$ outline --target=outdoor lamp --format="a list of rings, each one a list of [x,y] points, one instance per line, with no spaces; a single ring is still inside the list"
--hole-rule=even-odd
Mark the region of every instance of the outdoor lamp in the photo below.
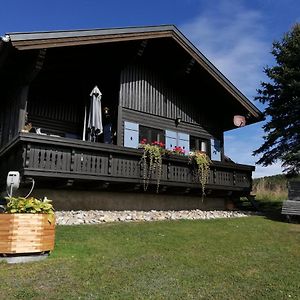
[[[177,126],[179,125],[181,121],[181,117],[177,117],[175,120],[176,127]]]

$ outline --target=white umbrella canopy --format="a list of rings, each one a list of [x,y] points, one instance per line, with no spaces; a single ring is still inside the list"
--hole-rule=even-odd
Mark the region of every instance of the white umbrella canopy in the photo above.
[[[102,115],[101,100],[102,94],[98,87],[96,85],[91,92],[90,95],[90,105],[88,115],[88,122],[87,127],[91,133],[90,136],[90,141],[94,141],[96,140],[96,136],[101,134],[103,131],[102,119]]]

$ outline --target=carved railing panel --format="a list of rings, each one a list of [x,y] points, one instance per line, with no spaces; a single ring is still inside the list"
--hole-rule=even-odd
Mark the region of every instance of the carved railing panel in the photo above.
[[[240,187],[247,187],[251,186],[251,174],[245,172],[243,173],[237,172],[235,177],[236,185]]]
[[[108,172],[108,154],[99,153],[95,153],[86,151],[75,151],[75,153],[73,153],[74,159],[74,172],[79,173],[93,175],[106,175]]]
[[[34,145],[27,148],[27,164],[26,162],[27,167],[39,170],[56,171],[62,172],[70,170],[71,154],[69,149],[60,148],[43,145]]]
[[[134,159],[123,157],[119,157],[121,158],[114,157],[112,161],[112,173],[114,176],[128,178],[140,178],[140,168],[139,161],[138,159]]]
[[[220,185],[229,186],[233,186],[233,172],[225,171],[219,171],[219,169],[216,173],[216,183]]]
[[[15,144],[6,151],[0,153],[2,170],[19,170],[32,176],[38,176],[41,171],[48,172],[45,176],[56,176],[71,177],[85,179],[85,176],[98,176],[100,181],[109,179],[122,182],[135,182],[142,185],[144,172],[141,160],[142,152],[137,150],[133,150],[110,145],[95,144],[58,138],[51,140],[34,136],[30,139],[24,139]],[[227,189],[231,187],[239,188],[242,190],[251,188],[251,183],[252,167],[231,164],[213,163],[210,168],[209,177],[207,185],[211,187],[216,186],[223,187]],[[187,159],[181,157],[179,158],[163,158],[161,182],[164,186],[169,184],[196,188],[200,186],[196,168],[188,163]],[[151,183],[155,184],[156,178],[153,176]],[[2,171],[0,175],[6,175]]]

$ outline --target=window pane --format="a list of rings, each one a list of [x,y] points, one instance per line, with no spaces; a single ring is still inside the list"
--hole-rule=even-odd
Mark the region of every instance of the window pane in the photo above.
[[[201,151],[203,152],[207,152],[207,141],[202,140],[201,143]]]
[[[193,136],[191,136],[190,139],[190,150],[193,151],[200,150],[198,149],[197,148],[197,138]]]
[[[140,142],[145,139],[147,140],[148,143],[151,138],[149,135],[149,128],[148,128],[144,126],[139,126],[139,138]]]
[[[148,140],[147,141],[147,143],[152,143],[156,141],[165,143],[165,139],[164,132],[165,131],[157,129],[144,126],[140,126],[139,128],[140,138],[140,142],[144,139]]]
[[[191,136],[190,139],[190,150],[193,151],[197,151],[208,152],[208,140],[200,138],[200,137]]]

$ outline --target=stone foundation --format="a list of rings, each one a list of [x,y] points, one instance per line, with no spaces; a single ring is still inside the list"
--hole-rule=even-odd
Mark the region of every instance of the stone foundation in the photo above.
[[[190,210],[194,209],[209,210],[222,210],[226,209],[226,202],[224,198],[214,198],[206,197],[202,200],[202,196],[192,196],[186,195],[145,193],[123,192],[92,191],[82,190],[44,189],[39,189],[37,187],[31,195],[38,198],[42,198],[45,196],[49,199],[53,200],[53,205],[57,211],[63,210],[67,211],[72,210],[114,210],[118,211],[129,210],[147,211],[154,210],[160,210],[164,211],[169,210]],[[25,195],[27,191],[17,191],[21,195]]]

